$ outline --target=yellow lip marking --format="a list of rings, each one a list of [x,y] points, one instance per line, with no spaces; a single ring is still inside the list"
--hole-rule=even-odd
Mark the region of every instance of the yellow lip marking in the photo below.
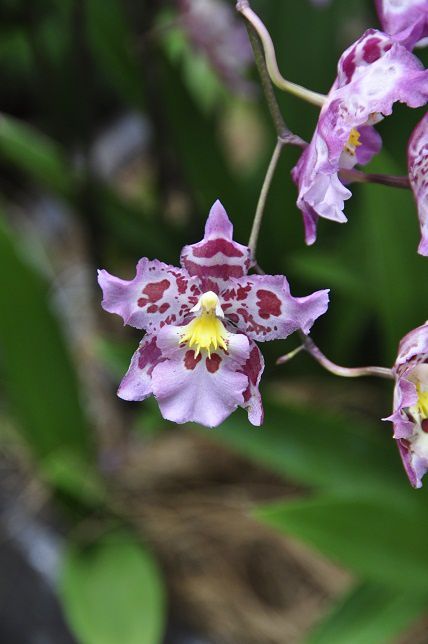
[[[195,359],[202,349],[206,350],[209,358],[211,355],[211,351],[220,347],[226,350],[227,346],[226,341],[228,333],[221,320],[220,317],[224,317],[218,296],[211,290],[202,294],[198,302],[192,311],[198,314],[190,323],[183,327],[183,332],[180,337],[180,341],[188,344],[189,348],[196,347],[195,354]]]
[[[420,413],[423,419],[428,418],[428,391],[422,391],[419,382],[416,386],[418,395],[418,399],[417,406]]]
[[[360,133],[356,128],[352,128],[347,142],[344,147],[345,151],[352,155],[356,154],[355,153],[355,149],[360,146],[362,145],[362,144],[359,139],[360,139]]]

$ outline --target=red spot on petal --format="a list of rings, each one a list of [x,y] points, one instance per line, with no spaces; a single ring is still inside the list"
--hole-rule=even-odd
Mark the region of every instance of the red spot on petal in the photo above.
[[[147,308],[147,312],[150,313],[154,313],[158,311],[158,309],[157,305],[153,304]]]
[[[368,39],[363,48],[363,56],[364,60],[368,63],[372,63],[379,59],[380,55],[381,57],[380,41],[378,38],[374,37]]]
[[[223,238],[219,238],[203,242],[202,244],[193,246],[192,251],[194,257],[207,258],[212,258],[216,253],[221,253],[227,257],[242,257],[243,253],[234,243]]]
[[[239,317],[238,315],[234,313],[231,313],[227,315],[227,318],[231,321],[236,324],[239,322]]]
[[[214,353],[209,357],[206,358],[206,366],[207,370],[211,373],[215,373],[219,368],[221,361],[221,359],[219,355]]]
[[[159,308],[159,313],[163,314],[169,307],[170,309],[170,304],[169,304],[165,302]]]
[[[200,361],[202,357],[200,353],[195,359],[195,352],[192,350],[188,350],[185,355],[184,359],[184,363],[185,367],[189,370],[193,370]]]
[[[149,342],[144,344],[139,348],[138,353],[138,366],[140,369],[144,369],[149,366],[148,370],[148,374],[150,375],[154,367],[161,356],[161,352],[156,343],[156,336],[153,336]]]
[[[261,289],[256,292],[257,297],[259,298],[256,303],[256,304],[259,309],[259,314],[262,319],[267,319],[271,316],[279,316],[281,313],[281,301],[274,292],[262,289]]]
[[[145,286],[142,293],[148,297],[150,302],[154,303],[163,297],[164,292],[168,289],[170,285],[170,281],[166,279],[160,280],[162,281],[150,283]]]
[[[424,432],[427,433],[428,433],[428,419],[424,419],[421,423],[421,427]]]
[[[245,300],[248,294],[251,290],[251,285],[247,283],[247,286],[243,287],[242,286],[238,287],[236,297],[239,300]]]
[[[232,277],[238,278],[243,276],[243,270],[241,266],[237,265],[220,264],[210,265],[198,264],[186,258],[185,261],[185,265],[190,274],[202,278],[218,278],[227,280]]]

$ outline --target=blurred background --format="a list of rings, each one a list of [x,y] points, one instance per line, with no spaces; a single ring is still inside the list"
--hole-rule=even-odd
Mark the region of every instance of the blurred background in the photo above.
[[[278,368],[274,360],[298,345],[298,337],[261,346],[267,363],[262,385],[265,409],[265,426],[254,429],[240,409],[217,430],[164,422],[152,398],[140,404],[120,401],[115,392],[142,334],[101,309],[96,268],[130,279],[141,255],[176,264],[183,244],[199,241],[210,206],[219,197],[235,225],[235,240],[247,242],[260,187],[276,138],[262,95],[243,26],[230,0],[0,0],[0,182],[0,380],[0,641],[5,644],[358,644],[428,642],[428,491],[410,489],[391,435],[391,426],[378,420],[391,412],[392,385],[372,379],[345,382],[326,373],[305,354]],[[258,249],[258,262],[267,273],[288,275],[293,294],[300,297],[320,288],[331,287],[331,308],[315,325],[312,336],[330,358],[345,365],[392,365],[400,337],[427,319],[428,261],[416,255],[419,226],[411,193],[374,185],[354,186],[346,227],[321,220],[317,245],[306,249],[290,171],[299,156],[297,148],[285,149],[269,197]],[[283,75],[324,94],[334,80],[338,55],[367,28],[378,25],[372,0],[294,1],[253,0],[272,35]],[[424,111],[399,108],[379,126],[385,149],[370,166],[374,172],[406,173],[406,140]],[[285,119],[294,132],[309,140],[317,119],[317,109],[286,95],[278,95]]]

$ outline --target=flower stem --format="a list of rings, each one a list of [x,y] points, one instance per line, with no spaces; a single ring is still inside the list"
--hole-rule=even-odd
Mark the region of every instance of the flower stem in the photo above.
[[[287,362],[302,349],[306,350],[316,361],[328,371],[338,376],[354,378],[354,377],[373,376],[390,379],[394,379],[394,375],[392,369],[374,366],[350,368],[339,366],[327,358],[321,351],[310,337],[300,332],[300,336],[302,340],[302,345],[295,350],[281,357],[277,360],[277,364],[283,364]]]
[[[250,6],[249,0],[237,0],[236,7],[237,11],[242,14],[245,18],[252,26],[257,33],[263,45],[266,66],[271,80],[277,87],[313,104],[319,106],[324,104],[326,97],[323,95],[307,89],[299,85],[286,80],[281,74],[278,67],[274,46],[272,40],[268,31],[264,24]]]
[[[410,184],[408,176],[396,176],[384,174],[379,174],[367,173],[354,169],[350,169],[348,170],[341,170],[340,175],[345,181],[349,181],[361,183],[375,183],[397,188],[410,189]]]
[[[249,239],[248,246],[251,250],[253,260],[255,261],[257,243],[265,207],[268,194],[275,171],[284,143],[283,139],[279,138],[278,139],[272,155],[263,183],[259,197]]]

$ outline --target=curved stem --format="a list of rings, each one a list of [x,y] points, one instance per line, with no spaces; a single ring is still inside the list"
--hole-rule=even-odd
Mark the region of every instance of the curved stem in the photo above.
[[[304,349],[324,368],[335,375],[342,377],[350,377],[350,378],[366,376],[375,376],[390,379],[394,379],[394,375],[392,370],[387,368],[374,366],[351,368],[343,367],[334,363],[325,356],[309,336],[307,336],[300,332],[302,344],[298,349],[277,359],[277,364],[283,364],[289,360],[301,350]]]
[[[347,170],[341,170],[340,175],[345,181],[349,181],[361,183],[376,183],[396,188],[407,189],[411,189],[409,178],[406,176],[398,176],[383,174],[367,173],[354,169]]]
[[[257,33],[262,43],[264,51],[266,63],[270,78],[277,87],[313,104],[318,106],[322,106],[326,100],[325,96],[307,89],[299,85],[286,80],[281,74],[278,67],[274,46],[269,33],[263,22],[251,8],[248,0],[237,0],[236,7],[237,11],[241,13],[253,27]]]
[[[263,183],[259,197],[253,222],[248,245],[251,250],[253,259],[255,260],[256,248],[262,220],[268,194],[278,161],[281,154],[284,143],[282,139],[278,138],[277,142],[268,167]]]

